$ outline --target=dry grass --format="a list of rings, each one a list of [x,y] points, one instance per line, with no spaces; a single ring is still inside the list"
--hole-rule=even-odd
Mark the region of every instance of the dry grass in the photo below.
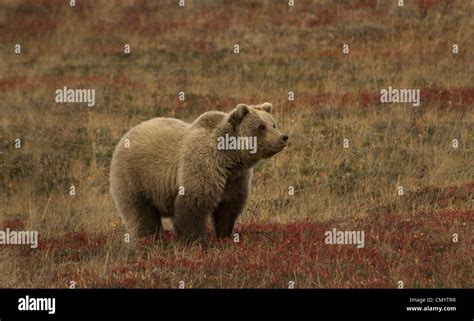
[[[40,1],[3,1],[0,5],[0,96],[0,225],[40,231],[40,248],[35,251],[13,246],[0,248],[0,287],[66,287],[72,279],[82,287],[108,286],[177,287],[180,280],[193,287],[287,287],[290,279],[302,287],[395,287],[400,279],[409,287],[472,287],[473,172],[473,120],[474,90],[473,67],[474,9],[468,1],[406,1],[405,7],[398,8],[395,1],[296,1],[295,8],[288,8],[285,1],[191,1],[182,9],[173,1],[79,1],[74,9],[64,1],[44,0]],[[169,232],[159,243],[123,244],[123,229],[108,192],[108,169],[113,148],[126,130],[144,120],[158,116],[172,116],[191,121],[202,112],[214,109],[228,111],[240,102],[255,103],[272,101],[281,127],[290,134],[290,145],[282,154],[257,166],[251,201],[236,227],[244,240],[240,243],[213,241],[210,250],[176,248]],[[332,228],[366,231],[366,248],[324,245],[323,233]],[[422,106],[415,108],[408,104],[379,104],[379,90],[388,87],[421,89]],[[55,104],[55,88],[96,88],[97,106],[90,108],[83,104]],[[342,43],[350,44],[350,55],[342,55]],[[460,233],[460,243],[451,243],[451,233]],[[235,42],[242,46],[239,56],[231,52]],[[16,43],[22,44],[22,55],[12,53]],[[459,43],[459,55],[451,54],[452,43]],[[131,55],[122,54],[125,43],[131,44]],[[186,102],[179,101],[177,92],[186,91]],[[24,141],[21,149],[13,148],[17,137]],[[295,91],[295,102],[287,101],[288,91]],[[77,196],[68,195],[70,185],[76,186]],[[397,196],[397,186],[404,185],[405,195]],[[344,137],[351,141],[348,149],[341,147]],[[460,139],[459,149],[450,146],[453,139]],[[295,196],[288,195],[288,186],[295,186]]]

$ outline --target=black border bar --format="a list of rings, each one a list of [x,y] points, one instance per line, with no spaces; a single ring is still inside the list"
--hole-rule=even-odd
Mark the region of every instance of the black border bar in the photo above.
[[[198,320],[451,320],[474,320],[474,290],[470,289],[280,289],[276,290],[264,289],[241,290],[183,289],[163,290],[156,289],[0,289],[0,321],[21,320]],[[46,311],[18,311],[19,299],[27,297],[32,298],[55,298],[56,314],[50,314]],[[455,307],[457,311],[407,311],[408,306],[426,306]],[[423,304],[412,300],[424,299]]]

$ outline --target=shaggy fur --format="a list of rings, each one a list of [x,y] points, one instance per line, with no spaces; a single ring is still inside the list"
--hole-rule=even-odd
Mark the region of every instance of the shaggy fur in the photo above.
[[[207,215],[212,215],[217,236],[222,237],[230,237],[236,220],[244,208],[249,194],[253,166],[262,159],[268,158],[281,151],[287,144],[288,136],[282,134],[276,127],[275,121],[271,115],[272,107],[270,103],[252,106],[240,104],[229,113],[214,111],[204,113],[191,124],[172,118],[157,118],[143,122],[126,133],[119,143],[113,155],[110,173],[110,190],[116,205],[128,231],[139,237],[155,235],[161,231],[161,217],[172,217],[175,229],[180,239],[186,242],[204,240]],[[236,136],[257,137],[257,151],[254,155],[247,150],[218,150],[217,145],[217,138],[225,135]],[[131,146],[125,148],[127,141]]]

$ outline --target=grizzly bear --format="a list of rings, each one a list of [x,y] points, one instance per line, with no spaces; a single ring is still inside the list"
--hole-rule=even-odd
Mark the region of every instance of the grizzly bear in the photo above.
[[[253,168],[260,160],[270,157],[283,150],[288,142],[288,136],[280,132],[271,113],[273,104],[266,103],[259,105],[240,104],[229,113],[214,111],[204,113],[190,124],[174,118],[155,118],[141,123],[127,132],[120,141],[113,154],[110,172],[110,191],[127,230],[137,237],[153,236],[159,233],[162,225],[161,218],[166,217],[172,218],[175,232],[181,240],[187,243],[197,241],[205,241],[207,216],[212,214],[215,230],[218,237],[227,237],[231,236],[235,222],[245,206],[249,193]]]

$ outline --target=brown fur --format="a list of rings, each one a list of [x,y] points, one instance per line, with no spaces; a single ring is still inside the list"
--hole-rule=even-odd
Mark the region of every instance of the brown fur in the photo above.
[[[138,237],[154,235],[161,230],[161,217],[172,217],[175,229],[179,237],[186,242],[200,240],[204,240],[206,216],[212,215],[217,236],[226,237],[231,235],[236,219],[244,209],[249,193],[253,167],[259,160],[270,157],[281,150],[286,146],[288,137],[280,133],[271,114],[272,106],[269,102],[260,105],[252,106],[240,104],[229,113],[214,111],[204,113],[191,124],[173,118],[157,118],[143,122],[126,133],[119,143],[113,155],[110,173],[110,190],[116,205],[127,229]],[[247,150],[218,150],[217,145],[217,138],[226,134],[233,136],[257,136],[257,152],[253,155]],[[184,187],[184,195],[178,195],[180,186]],[[126,138],[131,143],[129,148],[124,148]]]

